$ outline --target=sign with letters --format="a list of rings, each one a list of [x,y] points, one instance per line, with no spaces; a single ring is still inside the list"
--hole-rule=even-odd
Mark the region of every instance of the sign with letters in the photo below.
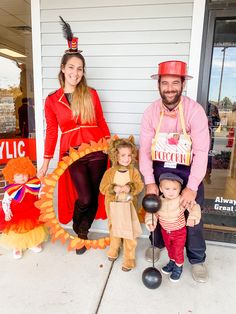
[[[191,142],[188,137],[183,134],[173,133],[159,133],[158,136],[153,139],[152,148],[152,160],[155,160],[165,162],[169,162],[186,165],[190,165],[192,159]]]
[[[36,142],[35,138],[23,138],[19,139],[0,139],[0,164],[4,164],[8,162],[9,159],[20,157],[28,156],[32,161],[36,161]]]

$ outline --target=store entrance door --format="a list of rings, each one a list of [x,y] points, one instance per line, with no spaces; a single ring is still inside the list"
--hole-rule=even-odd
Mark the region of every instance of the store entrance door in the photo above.
[[[209,130],[211,141],[208,159],[208,165],[205,180],[205,204],[203,214],[203,218],[205,226],[206,238],[212,240],[230,242],[236,243],[236,144],[235,140],[236,118],[236,9],[229,12],[217,10],[210,11],[208,25],[208,29],[206,39],[206,47],[202,71],[203,75],[202,84],[200,87],[199,102],[205,105],[209,123]]]
[[[31,6],[30,1],[13,0],[15,1],[1,1],[0,16],[1,16],[0,35],[0,200],[2,199],[4,191],[3,188],[6,184],[1,171],[5,166],[7,162],[13,158],[27,156],[36,163],[35,121],[33,79],[32,44],[31,21]]]

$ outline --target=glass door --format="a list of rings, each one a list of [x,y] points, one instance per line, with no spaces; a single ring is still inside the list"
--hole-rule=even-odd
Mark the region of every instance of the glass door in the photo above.
[[[206,50],[204,63],[205,69],[202,68],[203,77],[200,97],[201,101],[205,106],[209,124],[210,144],[207,171],[205,179],[205,202],[203,214],[203,218],[206,229],[213,229],[231,234],[231,239],[225,242],[235,242],[236,220],[236,143],[235,139],[236,121],[236,12],[232,10],[228,17],[226,12],[217,11],[210,14],[206,44]],[[215,239],[225,241],[225,235],[223,238]]]
[[[0,170],[1,170],[10,159],[25,156],[29,156],[32,161],[36,162],[35,122],[34,103],[32,52],[31,14],[31,8],[30,1],[25,1],[15,0],[13,1],[1,1],[0,16],[1,16],[0,35]],[[6,183],[0,171],[0,200],[4,193],[3,188]]]

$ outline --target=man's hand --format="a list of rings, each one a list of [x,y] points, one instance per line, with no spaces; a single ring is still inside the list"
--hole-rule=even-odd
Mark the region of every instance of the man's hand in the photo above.
[[[146,194],[154,194],[159,195],[159,191],[158,186],[154,183],[150,183],[152,184],[147,184],[146,187]]]
[[[186,187],[182,192],[181,195],[180,202],[180,206],[185,209],[190,209],[196,204],[195,200],[197,193],[197,192],[190,189]]]

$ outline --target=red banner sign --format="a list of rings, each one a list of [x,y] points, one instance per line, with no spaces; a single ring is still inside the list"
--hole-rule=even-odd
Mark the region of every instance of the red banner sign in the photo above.
[[[32,161],[36,161],[36,140],[35,138],[25,139],[27,138],[23,138],[21,139],[0,139],[0,164],[5,164],[9,160],[13,158],[28,156]]]

